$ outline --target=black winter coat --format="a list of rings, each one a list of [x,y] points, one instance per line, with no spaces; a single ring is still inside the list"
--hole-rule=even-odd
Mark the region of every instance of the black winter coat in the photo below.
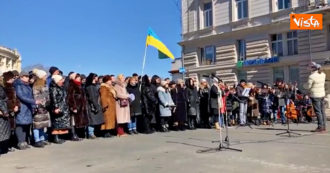
[[[210,92],[210,108],[213,109],[217,109],[217,110],[219,109],[218,102],[218,97],[220,93],[220,92],[216,86],[214,85],[212,85]]]
[[[86,104],[87,102],[85,92],[81,85],[76,83],[71,80],[69,83],[68,90],[68,95],[69,107],[71,115],[74,117],[75,127],[80,128],[82,128],[88,125],[88,120]],[[77,109],[77,113],[72,112]]]
[[[138,116],[142,115],[142,110],[141,106],[142,106],[141,94],[139,85],[133,86],[132,87],[129,83],[127,86],[127,90],[129,94],[134,94],[135,98],[135,100],[134,101],[130,103],[130,115],[133,116]]]
[[[98,87],[94,84],[93,84],[86,87],[86,94],[88,102],[88,111],[89,125],[100,125],[104,123],[104,118],[100,101],[100,95]]]
[[[186,88],[185,91],[186,96],[187,100],[187,114],[190,116],[197,116],[198,113],[199,99],[198,93],[196,88],[195,87],[193,88]]]
[[[154,118],[155,117],[157,104],[156,104],[158,101],[153,92],[150,86],[144,86],[142,89],[142,95],[143,111],[146,115],[147,116]]]
[[[174,104],[175,102],[176,107],[175,111],[173,115],[173,118],[174,122],[178,122],[183,123],[187,121],[187,101],[185,92],[183,88],[176,88],[171,90],[171,94],[173,98],[172,97]]]
[[[209,111],[210,106],[209,108],[209,102],[210,92],[209,88],[200,89],[202,88],[199,89],[200,105],[200,111],[201,117],[208,117],[209,115],[210,109]]]
[[[0,142],[2,142],[8,140],[10,137],[11,131],[9,119],[8,120],[7,100],[6,94],[2,86],[0,86],[0,110],[2,114],[1,116],[0,114]]]
[[[51,124],[53,129],[55,130],[68,129],[72,126],[70,124],[69,107],[67,101],[67,95],[66,91],[63,87],[59,87],[53,80],[50,84],[49,92],[50,94],[50,98],[51,118]],[[56,109],[60,109],[60,113],[59,114],[55,114],[55,112],[54,112]]]

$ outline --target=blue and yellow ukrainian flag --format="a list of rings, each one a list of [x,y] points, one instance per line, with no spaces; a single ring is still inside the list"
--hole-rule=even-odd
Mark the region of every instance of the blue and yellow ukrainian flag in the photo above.
[[[173,55],[165,45],[161,42],[159,38],[156,34],[150,27],[148,30],[148,33],[146,41],[146,46],[150,46],[148,45],[155,47],[157,50],[158,48],[159,58],[160,59],[164,59],[169,58],[174,59],[174,57]]]

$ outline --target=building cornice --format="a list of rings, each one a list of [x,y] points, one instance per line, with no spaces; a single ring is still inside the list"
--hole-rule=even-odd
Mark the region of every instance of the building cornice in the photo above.
[[[17,50],[14,50],[6,47],[0,46],[0,54],[2,52],[7,54],[11,57],[13,57],[19,59],[20,59],[21,56]]]

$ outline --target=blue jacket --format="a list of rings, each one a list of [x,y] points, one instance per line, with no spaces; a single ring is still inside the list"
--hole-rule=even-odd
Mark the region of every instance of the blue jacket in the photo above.
[[[48,88],[49,88],[52,81],[52,75],[49,75],[46,80],[46,84]]]
[[[20,110],[17,116],[16,117],[16,124],[21,125],[27,125],[32,124],[32,112],[35,105],[35,100],[34,100],[32,88],[28,85],[30,84],[25,83],[19,79],[18,79],[13,83],[16,93],[16,94],[21,103]]]

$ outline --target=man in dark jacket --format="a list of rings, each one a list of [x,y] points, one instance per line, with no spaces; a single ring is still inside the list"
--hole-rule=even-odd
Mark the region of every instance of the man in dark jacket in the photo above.
[[[237,88],[237,95],[240,101],[240,110],[239,114],[240,118],[240,125],[244,125],[246,124],[247,112],[248,100],[248,96],[245,92],[244,94],[245,89],[244,86],[246,85],[246,81],[241,79],[239,87],[238,85]]]
[[[33,109],[36,105],[40,104],[40,101],[36,100],[34,100],[33,95],[32,89],[29,85],[29,74],[21,71],[20,78],[15,81],[14,84],[15,89],[18,99],[19,97],[20,103],[20,110],[16,118],[16,128],[15,130],[18,141],[18,147],[21,151],[22,150],[29,148],[27,142],[26,143],[28,135],[29,137],[30,127],[32,123],[32,113]]]

